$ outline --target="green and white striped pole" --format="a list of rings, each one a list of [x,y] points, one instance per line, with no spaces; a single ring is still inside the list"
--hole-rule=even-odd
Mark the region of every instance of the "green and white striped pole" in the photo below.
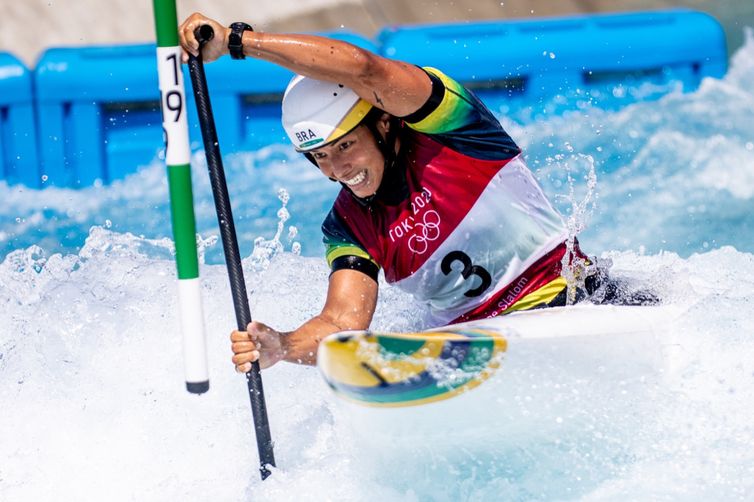
[[[166,152],[173,232],[176,249],[176,258],[178,277],[178,291],[181,329],[183,334],[183,346],[186,387],[189,392],[199,394],[206,392],[209,388],[205,330],[199,280],[195,222],[190,165],[190,152],[184,83],[181,67],[181,50],[179,44],[177,14],[175,0],[153,0],[157,40],[157,61]]]

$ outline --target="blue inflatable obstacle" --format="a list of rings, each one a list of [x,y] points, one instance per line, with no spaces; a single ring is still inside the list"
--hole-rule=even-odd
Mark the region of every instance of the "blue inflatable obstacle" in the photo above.
[[[21,183],[30,187],[38,187],[40,183],[40,175],[38,163],[31,74],[24,64],[11,54],[0,52],[0,179],[6,179],[10,184]]]
[[[71,48],[56,48],[47,50],[40,59],[35,72],[41,164],[49,185],[75,187],[92,185],[98,180],[105,183],[122,177],[154,159],[162,143],[161,121],[154,45]]]
[[[695,89],[703,77],[722,77],[726,71],[727,55],[722,28],[711,16],[688,10],[666,11],[543,19],[397,27],[381,31],[377,45],[362,37],[345,33],[327,34],[390,57],[425,66],[436,66],[471,88],[496,112],[507,106],[530,106],[558,95],[599,96],[611,96],[618,87],[633,88],[645,83],[664,85],[680,81],[685,89]],[[163,147],[155,46],[148,45],[48,49],[41,58],[34,73],[34,88],[24,67],[8,54],[0,58],[0,176],[11,182],[29,185],[80,187],[119,179],[156,159]],[[241,62],[225,58],[205,66],[222,154],[254,150],[270,144],[287,142],[280,123],[280,100],[291,73],[275,65],[251,58]],[[185,70],[191,142],[196,149],[202,144],[188,76]],[[32,102],[36,108],[36,120],[32,119]]]
[[[703,13],[686,10],[582,16],[518,21],[502,21],[389,28],[383,30],[378,36],[383,55],[427,66],[436,66],[474,90],[488,105],[512,98],[520,98],[529,102],[543,98],[575,91],[589,92],[622,84],[635,85],[647,82],[660,85],[679,80],[687,90],[696,88],[704,76],[723,77],[727,67],[727,53],[723,29],[715,19]]]

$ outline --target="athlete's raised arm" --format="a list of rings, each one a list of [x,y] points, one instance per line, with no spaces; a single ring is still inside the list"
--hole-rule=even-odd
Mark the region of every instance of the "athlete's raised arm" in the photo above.
[[[301,75],[342,84],[352,89],[363,99],[392,115],[400,117],[408,115],[416,111],[427,102],[432,90],[431,80],[422,69],[410,64],[385,58],[346,42],[312,35],[278,34],[245,31],[242,38],[244,55],[275,63]],[[193,13],[179,27],[180,42],[185,52],[198,55],[198,44],[193,31],[203,25],[211,25],[215,32],[215,37],[203,50],[203,58],[208,62],[228,53],[228,36],[230,30],[219,23],[198,13]]]

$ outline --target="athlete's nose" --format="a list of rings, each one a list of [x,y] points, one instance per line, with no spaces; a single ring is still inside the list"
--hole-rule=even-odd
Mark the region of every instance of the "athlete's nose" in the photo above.
[[[343,175],[349,173],[351,167],[350,162],[345,161],[345,162],[337,159],[333,159],[332,164],[332,172],[335,177],[339,178]]]

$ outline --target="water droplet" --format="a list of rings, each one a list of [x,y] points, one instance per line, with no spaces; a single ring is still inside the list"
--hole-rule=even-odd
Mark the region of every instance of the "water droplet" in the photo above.
[[[281,201],[284,206],[288,203],[290,197],[286,189],[282,188],[278,190],[277,195],[278,199]]]

